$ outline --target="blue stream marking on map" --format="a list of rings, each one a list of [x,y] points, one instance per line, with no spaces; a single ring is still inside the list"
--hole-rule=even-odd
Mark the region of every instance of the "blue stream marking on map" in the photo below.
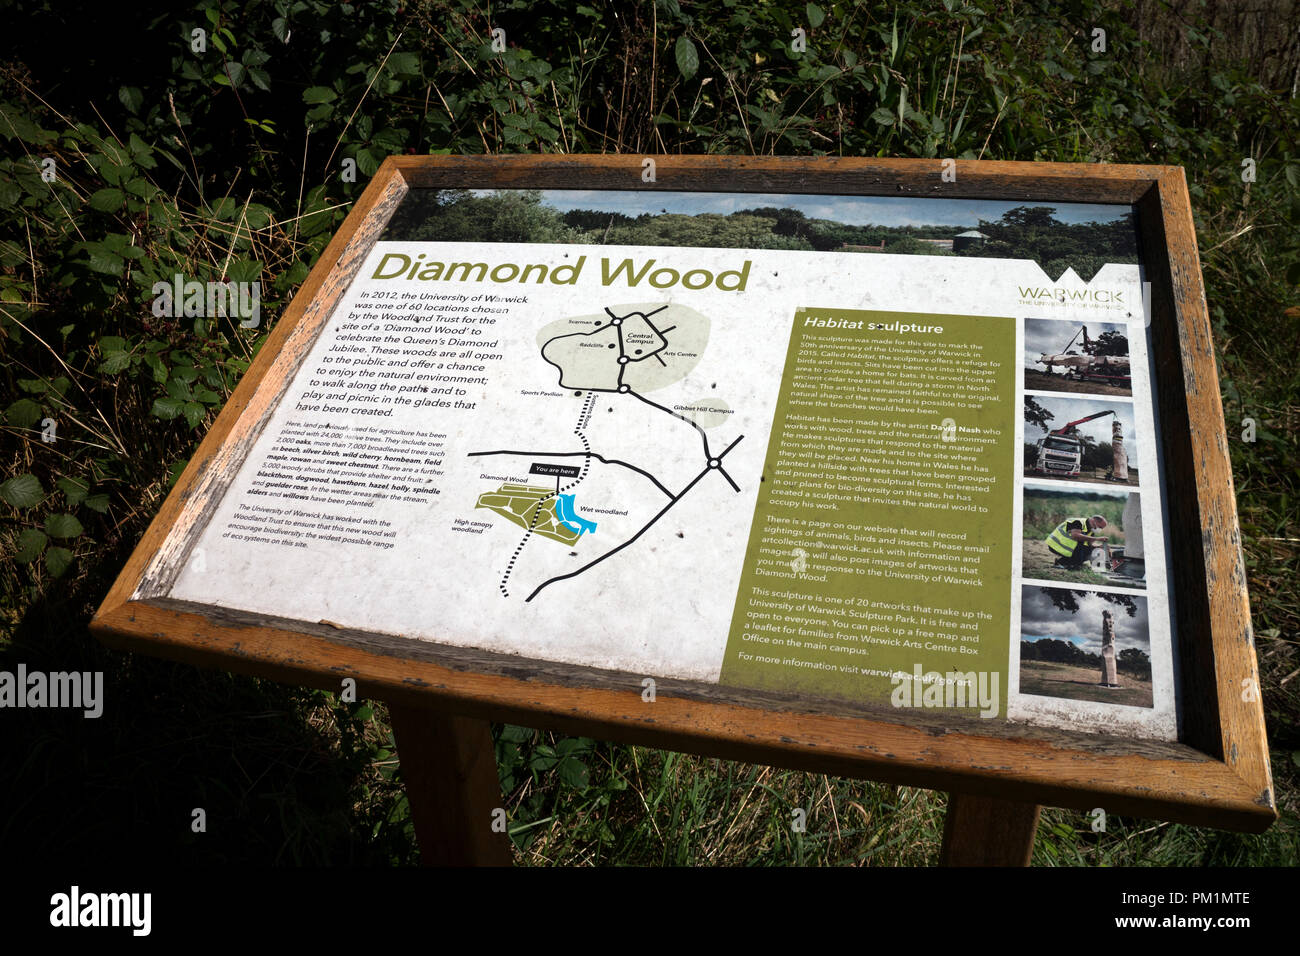
[[[555,508],[557,516],[561,522],[570,530],[580,535],[588,531],[594,533],[597,526],[595,522],[577,515],[574,509],[574,494],[562,494],[557,497]]]

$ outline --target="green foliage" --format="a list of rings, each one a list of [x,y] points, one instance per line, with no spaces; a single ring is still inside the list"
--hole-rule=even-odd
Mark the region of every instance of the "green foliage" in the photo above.
[[[406,241],[478,242],[483,241],[512,242],[567,242],[580,240],[580,233],[568,225],[557,212],[540,204],[541,193],[537,191],[521,191],[476,198],[467,190],[425,191],[401,206],[390,221],[386,236],[400,235]]]
[[[1132,215],[1111,222],[1068,224],[1057,221],[1050,207],[1034,206],[1010,210],[997,221],[981,221],[977,230],[989,236],[987,241],[969,249],[968,254],[1006,258],[1034,258],[1052,280],[1057,280],[1067,268],[1072,268],[1086,283],[1106,262],[1137,263],[1137,234],[1132,224]]]
[[[698,55],[695,46],[687,36],[681,36],[676,41],[674,52],[677,65],[683,79],[688,81],[693,78],[698,71],[699,65]]]
[[[545,784],[548,778],[556,780],[562,788],[581,793],[589,787],[591,776],[586,760],[596,743],[588,738],[559,737],[515,725],[504,725],[495,729],[495,749],[502,792],[516,808],[508,831],[517,846],[524,850],[536,836],[535,825],[549,819],[546,806],[553,801]]]

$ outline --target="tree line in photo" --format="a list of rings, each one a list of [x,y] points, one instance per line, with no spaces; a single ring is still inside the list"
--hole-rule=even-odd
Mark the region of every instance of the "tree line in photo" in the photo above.
[[[1074,354],[1083,353],[1096,356],[1112,356],[1129,357],[1129,345],[1127,336],[1122,331],[1106,330],[1096,337],[1086,342],[1072,342],[1066,354]]]
[[[1068,496],[1054,494],[1046,495],[1027,488],[1025,495],[1023,537],[1045,538],[1062,522],[1075,515],[1092,515],[1099,514],[1107,520],[1105,534],[1113,545],[1122,545],[1125,539],[1123,514],[1127,499],[1096,493],[1079,492]]]
[[[767,206],[727,213],[645,213],[634,215],[581,208],[563,212],[546,204],[541,190],[510,190],[481,195],[462,189],[412,191],[397,209],[383,239],[407,241],[561,243],[765,249],[1023,259],[1035,260],[1053,280],[1070,267],[1086,282],[1106,263],[1137,263],[1137,239],[1131,212],[1111,222],[1063,223],[1050,206],[1019,206],[993,221],[978,219],[966,227],[950,225],[856,225],[808,216],[795,208]],[[963,231],[981,234],[955,241]]]
[[[1021,641],[1020,661],[1038,661],[1067,664],[1100,669],[1101,659],[1099,654],[1084,651],[1072,642],[1051,638],[1044,638],[1037,641]],[[1151,664],[1149,656],[1139,648],[1126,648],[1118,652],[1116,660],[1117,669],[1144,680],[1151,680]]]

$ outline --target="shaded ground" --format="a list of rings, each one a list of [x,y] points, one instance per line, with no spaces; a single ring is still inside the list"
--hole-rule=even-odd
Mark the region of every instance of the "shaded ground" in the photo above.
[[[1025,368],[1024,373],[1025,390],[1056,391],[1084,394],[1131,396],[1131,388],[1117,386],[1098,381],[1082,381],[1065,378],[1062,374],[1048,374],[1042,371]]]
[[[1152,685],[1149,680],[1141,680],[1129,674],[1121,672],[1118,677],[1120,688],[1106,688],[1099,685],[1099,668],[1042,661],[1022,661],[1020,668],[1020,692],[1024,694],[1100,702],[1131,706],[1151,707],[1153,703]]]

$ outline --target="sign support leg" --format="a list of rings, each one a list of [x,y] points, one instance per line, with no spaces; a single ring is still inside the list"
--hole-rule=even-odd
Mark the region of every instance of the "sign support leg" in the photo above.
[[[953,793],[949,797],[940,861],[945,866],[1029,866],[1040,811],[1040,806],[987,797]]]
[[[513,863],[508,834],[494,830],[494,811],[502,806],[495,755],[488,722],[390,702],[389,711],[399,751],[399,761],[424,866],[507,866]]]

